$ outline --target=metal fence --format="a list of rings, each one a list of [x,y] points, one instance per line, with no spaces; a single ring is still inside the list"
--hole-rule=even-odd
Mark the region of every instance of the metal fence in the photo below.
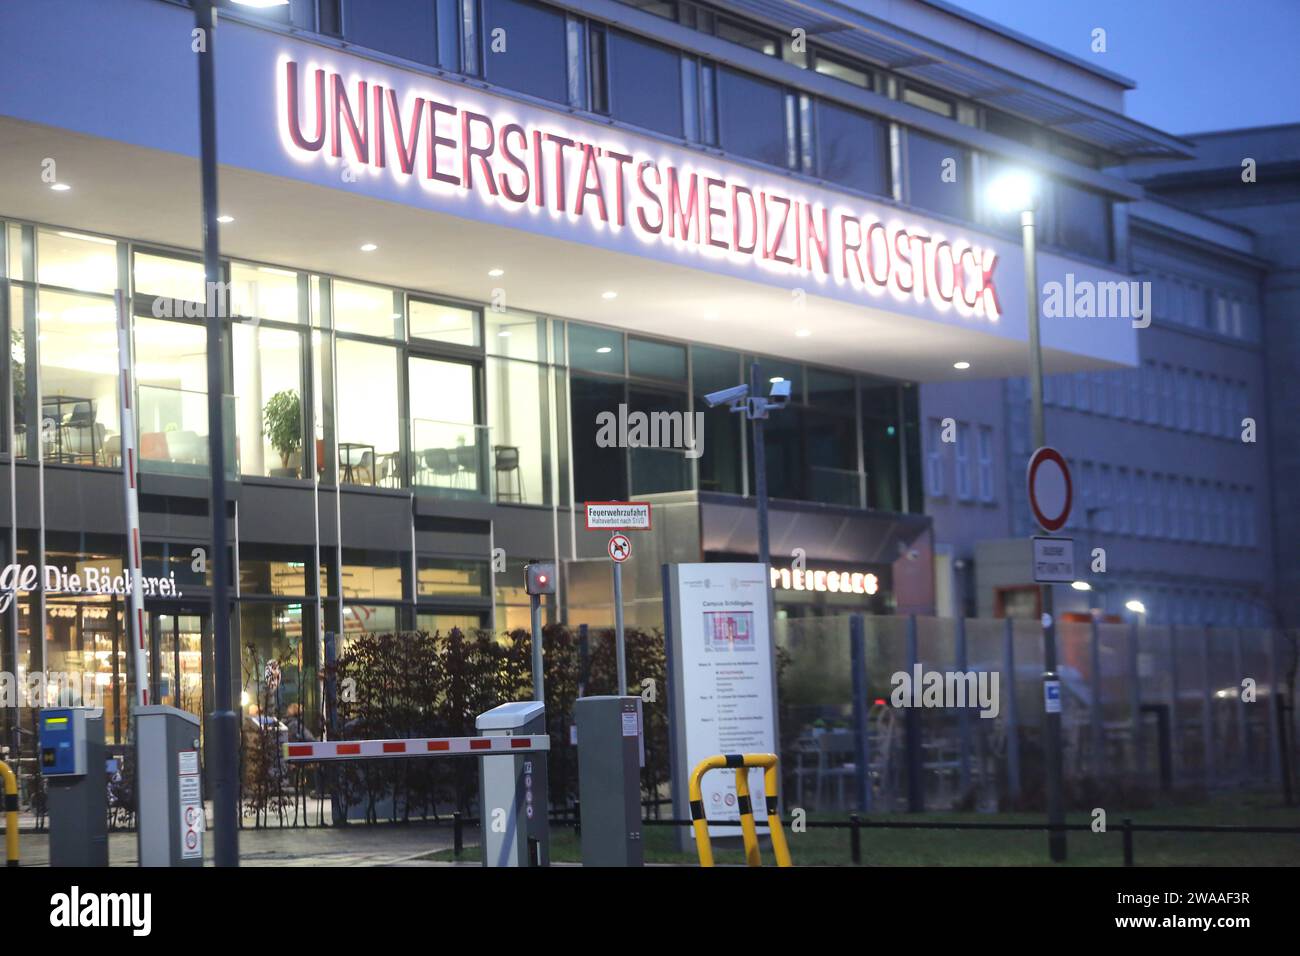
[[[793,805],[832,810],[1002,809],[1037,805],[1042,793],[1043,639],[1037,620],[862,617],[847,616],[778,620],[774,636],[782,658],[781,743],[787,800]],[[1294,720],[1281,706],[1300,634],[1265,629],[1164,627],[1084,621],[1057,626],[1065,778],[1069,796],[1080,801],[1095,792],[1215,789],[1280,783],[1284,756],[1278,739]],[[893,693],[918,674],[970,673],[984,680],[986,706],[952,707],[952,698],[922,700],[923,707],[895,706]]]

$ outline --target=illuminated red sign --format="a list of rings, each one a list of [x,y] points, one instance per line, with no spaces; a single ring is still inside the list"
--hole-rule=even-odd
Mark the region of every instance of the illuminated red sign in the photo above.
[[[461,190],[506,207],[531,207],[610,229],[630,229],[642,239],[752,262],[791,276],[824,279],[993,320],[1001,315],[994,275],[999,258],[993,249],[851,208],[850,201],[814,201],[785,189],[740,182],[733,173],[714,175],[688,165],[582,140],[555,127],[493,115],[440,100],[434,93],[400,92],[363,79],[347,81],[337,72],[284,59],[280,86],[282,137],[287,149],[301,157],[324,156],[356,168],[384,171],[400,179],[416,178],[437,189]]]

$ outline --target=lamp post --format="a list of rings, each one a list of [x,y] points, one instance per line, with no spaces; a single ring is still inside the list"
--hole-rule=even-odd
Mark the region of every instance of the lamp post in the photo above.
[[[207,335],[208,457],[211,485],[210,504],[212,551],[208,558],[212,573],[213,664],[214,708],[210,718],[213,738],[211,777],[215,820],[214,860],[217,866],[239,866],[238,836],[239,820],[238,795],[237,716],[233,710],[227,531],[223,397],[225,393],[224,364],[225,315],[227,307],[220,262],[217,193],[217,148],[214,57],[216,17],[213,0],[194,0],[195,24],[203,45],[198,52],[200,152],[202,194],[203,258],[206,282],[205,318]]]
[[[1034,210],[1037,186],[1031,176],[1021,172],[1010,172],[993,181],[989,190],[989,198],[994,206],[1006,212],[1019,212],[1023,248],[1028,333],[1030,356],[1031,417],[1032,447],[1036,449],[1046,446],[1043,395],[1043,366],[1039,322],[1039,296],[1036,266]],[[1044,734],[1050,858],[1056,862],[1065,861],[1067,854],[1061,762],[1061,718],[1059,704],[1054,708],[1046,706],[1048,687],[1054,684],[1059,688],[1053,590],[1051,584],[1041,584],[1040,591],[1044,668]]]

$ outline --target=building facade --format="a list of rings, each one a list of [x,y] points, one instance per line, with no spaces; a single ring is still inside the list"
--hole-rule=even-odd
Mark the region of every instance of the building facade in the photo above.
[[[264,11],[224,3],[216,43],[228,453],[237,671],[248,695],[271,657],[297,662],[285,679],[314,689],[325,635],[400,628],[515,627],[527,620],[520,570],[526,560],[556,559],[562,572],[553,618],[596,625],[611,619],[604,536],[584,530],[584,501],[651,500],[657,519],[628,562],[629,621],[657,625],[662,561],[755,559],[754,466],[746,422],[702,397],[746,380],[790,382],[792,400],[767,423],[767,467],[778,614],[933,612],[949,592],[934,573],[936,552],[959,558],[938,504],[981,514],[963,533],[982,538],[1012,511],[1016,422],[991,398],[1024,369],[1027,329],[1023,269],[1014,218],[995,212],[982,197],[999,170],[1027,165],[1044,182],[1040,279],[1114,283],[1129,277],[1133,227],[1124,209],[1142,190],[1107,168],[1139,158],[1180,158],[1187,144],[1123,116],[1125,80],[936,3],[813,5],[415,0],[296,0]],[[0,102],[3,319],[11,342],[3,483],[6,564],[119,574],[126,545],[115,293],[127,304],[137,421],[151,675],[162,701],[209,712],[207,404],[197,151],[195,38],[189,5],[168,0],[17,0],[0,10]],[[121,739],[127,673],[120,597],[71,591],[56,574],[16,594],[4,618],[8,670],[91,671],[110,689],[110,733]],[[1044,325],[1044,352],[1052,376],[1110,375],[1139,364],[1139,335],[1125,322]],[[957,418],[962,468],[937,487],[928,430],[970,378],[987,383]],[[1247,479],[1190,472],[1186,477],[1243,493]],[[1248,368],[1197,367],[1240,383]]]

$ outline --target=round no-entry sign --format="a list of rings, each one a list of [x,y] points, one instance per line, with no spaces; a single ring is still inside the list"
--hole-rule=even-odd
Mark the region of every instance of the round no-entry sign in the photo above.
[[[1027,474],[1028,498],[1035,519],[1045,531],[1054,532],[1064,527],[1071,511],[1073,494],[1072,481],[1067,463],[1063,457],[1056,449],[1044,446],[1036,450],[1030,458]]]
[[[631,540],[624,534],[619,533],[611,536],[608,545],[608,552],[612,560],[618,563],[626,561],[631,556]]]

